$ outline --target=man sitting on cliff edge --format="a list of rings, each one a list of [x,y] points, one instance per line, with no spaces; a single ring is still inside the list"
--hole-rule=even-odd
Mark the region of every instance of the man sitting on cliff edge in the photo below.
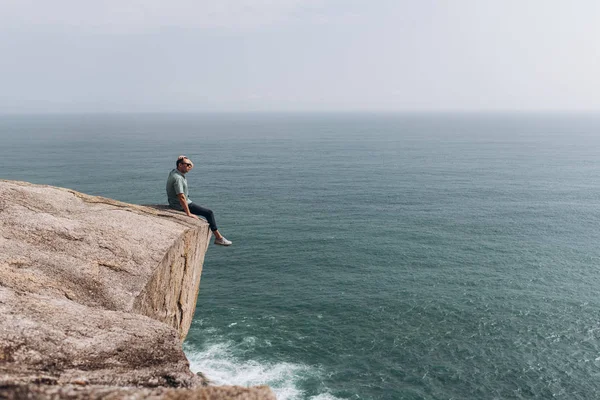
[[[191,160],[185,156],[181,155],[176,162],[176,168],[171,171],[167,180],[166,188],[169,206],[174,209],[185,212],[187,216],[198,219],[197,215],[204,217],[208,222],[211,230],[215,236],[214,244],[228,246],[233,243],[228,240],[218,231],[213,211],[195,204],[189,199],[187,181],[185,174],[192,170],[193,164]]]

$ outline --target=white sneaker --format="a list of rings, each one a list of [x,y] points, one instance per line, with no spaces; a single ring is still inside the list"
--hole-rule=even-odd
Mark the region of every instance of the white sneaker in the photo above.
[[[215,239],[214,242],[215,245],[229,246],[233,243],[224,237],[219,238],[221,239]]]

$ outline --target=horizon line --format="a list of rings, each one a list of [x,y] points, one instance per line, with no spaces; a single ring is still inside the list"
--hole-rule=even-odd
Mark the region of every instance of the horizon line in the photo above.
[[[221,115],[248,115],[252,114],[275,115],[336,114],[351,114],[362,115],[369,114],[374,115],[381,114],[390,115],[457,114],[469,114],[467,115],[478,114],[496,115],[507,114],[600,114],[600,109],[483,109],[478,110],[474,109],[443,109],[421,110],[413,110],[240,110],[182,111],[66,111],[32,111],[0,112],[0,117],[13,116],[69,116],[102,115]]]

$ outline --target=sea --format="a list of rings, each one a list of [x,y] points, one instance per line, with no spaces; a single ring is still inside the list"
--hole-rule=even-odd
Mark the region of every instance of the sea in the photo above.
[[[231,247],[210,246],[206,255],[195,317],[183,347],[193,370],[203,372],[215,385],[269,385],[280,399],[600,399],[600,115],[591,113],[547,113],[279,113],[0,115],[0,178],[59,186],[137,204],[166,204],[165,181],[178,155],[188,155],[196,165],[188,175],[191,200],[214,210],[220,231],[234,243]]]

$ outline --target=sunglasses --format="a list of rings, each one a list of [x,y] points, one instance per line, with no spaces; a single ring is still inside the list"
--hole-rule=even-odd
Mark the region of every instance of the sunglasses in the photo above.
[[[185,165],[189,167],[192,167],[194,165],[190,163],[182,163]]]

